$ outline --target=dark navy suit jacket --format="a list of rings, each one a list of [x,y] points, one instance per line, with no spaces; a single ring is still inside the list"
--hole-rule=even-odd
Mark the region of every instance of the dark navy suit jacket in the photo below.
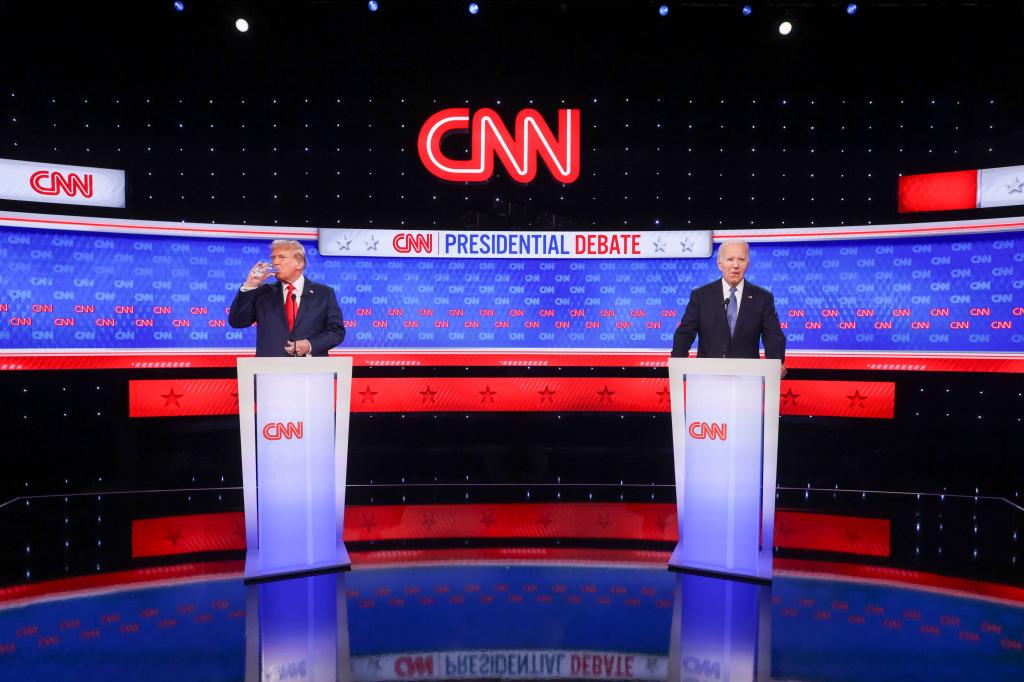
[[[281,282],[267,283],[247,292],[238,291],[232,303],[229,312],[229,324],[237,329],[257,324],[256,356],[288,356],[284,349],[289,340],[309,340],[313,356],[326,356],[329,350],[342,343],[345,333],[342,316],[333,287],[306,279],[300,301],[293,332],[289,332],[284,304],[283,286]]]
[[[730,336],[724,302],[722,280],[720,279],[693,290],[682,320],[674,335],[671,357],[687,357],[695,336],[698,340],[698,358],[759,358],[759,341],[763,339],[766,358],[784,360],[786,340],[779,323],[772,293],[745,280],[734,334]]]

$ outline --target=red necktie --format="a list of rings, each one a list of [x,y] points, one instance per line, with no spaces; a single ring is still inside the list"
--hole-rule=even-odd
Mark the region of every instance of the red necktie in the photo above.
[[[287,288],[286,313],[289,330],[293,330],[296,314],[297,307],[294,292],[295,290],[293,285],[289,283]]]

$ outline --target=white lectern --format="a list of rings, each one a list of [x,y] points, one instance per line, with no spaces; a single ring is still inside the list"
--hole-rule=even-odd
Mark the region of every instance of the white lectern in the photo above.
[[[780,360],[739,359],[702,359],[670,358],[669,371],[679,539],[668,565],[673,568],[765,581],[771,581],[777,459],[780,382]]]
[[[343,568],[351,563],[342,539],[345,499],[352,365],[351,357],[285,358],[238,358],[238,394],[247,551],[244,578],[250,580]]]

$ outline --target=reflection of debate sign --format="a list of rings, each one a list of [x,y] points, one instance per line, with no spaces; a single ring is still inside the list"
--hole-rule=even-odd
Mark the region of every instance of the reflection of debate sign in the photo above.
[[[348,331],[346,348],[579,348],[668,349],[692,288],[720,276],[712,258],[687,260],[679,258],[370,257],[327,258],[308,248],[309,273],[336,289]],[[834,351],[1019,352],[1024,345],[1024,237],[1006,234],[852,241],[752,243],[750,281],[772,290],[789,349]],[[139,348],[252,348],[256,330],[229,328],[226,311],[245,271],[267,252],[267,242],[236,239],[192,239],[0,228],[0,251],[6,267],[0,274],[0,349]],[[429,248],[428,240],[403,237],[398,246]],[[376,235],[381,249],[394,238]],[[654,249],[641,239],[641,249]],[[410,230],[400,234],[427,235]]]
[[[576,181],[579,177],[580,137],[580,111],[576,109],[563,109],[558,112],[558,137],[554,135],[540,114],[532,109],[524,109],[517,115],[514,135],[509,132],[499,115],[491,109],[480,109],[470,118],[468,108],[450,108],[436,113],[425,122],[421,129],[418,140],[418,149],[421,161],[429,172],[441,179],[462,182],[484,182],[493,176],[495,156],[513,179],[521,183],[531,182],[536,175],[538,162],[544,163],[555,179],[566,184]],[[450,159],[441,149],[441,141],[448,133],[471,130],[471,157],[466,160]]]
[[[668,670],[668,660],[665,656],[645,655],[629,652],[572,650],[487,649],[478,651],[458,651],[403,653],[352,657],[352,679],[358,682],[382,682],[409,679],[452,679],[641,680],[665,680]],[[717,662],[698,660],[688,657],[687,670],[691,672],[700,671],[712,675],[722,669]]]

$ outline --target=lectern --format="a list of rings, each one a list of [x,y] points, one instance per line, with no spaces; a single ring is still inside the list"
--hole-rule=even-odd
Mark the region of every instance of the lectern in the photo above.
[[[771,581],[777,457],[780,375],[780,360],[670,358],[669,370],[679,541],[668,562],[671,568],[763,581]]]
[[[337,569],[351,565],[342,537],[345,501],[352,364],[351,357],[311,358],[238,358],[238,393],[247,552],[244,575],[247,581]]]

